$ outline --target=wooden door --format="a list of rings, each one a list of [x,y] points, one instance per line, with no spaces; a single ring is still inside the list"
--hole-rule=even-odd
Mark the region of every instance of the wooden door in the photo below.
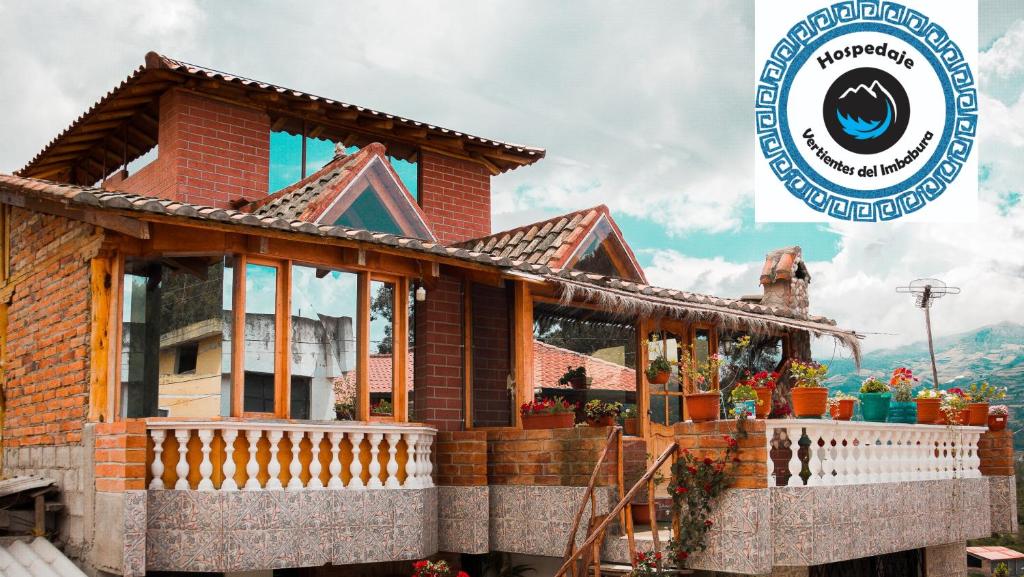
[[[647,429],[647,451],[649,459],[653,459],[674,442],[673,424],[686,420],[684,397],[684,380],[679,370],[678,363],[688,342],[689,330],[681,321],[661,321],[656,328],[649,330],[647,335],[646,358],[647,363],[663,354],[672,366],[669,382],[660,385],[648,382],[649,425]],[[668,497],[664,482],[656,488],[656,498]],[[671,474],[667,463],[661,472],[662,476],[667,480]]]

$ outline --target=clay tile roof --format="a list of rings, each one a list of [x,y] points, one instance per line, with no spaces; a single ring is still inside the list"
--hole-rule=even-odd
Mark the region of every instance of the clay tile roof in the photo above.
[[[809,283],[810,278],[802,259],[802,249],[798,245],[775,250],[767,253],[760,277],[760,284],[770,284],[778,280],[791,280],[794,275],[806,278]]]
[[[1024,553],[1001,546],[970,546],[966,548],[966,552],[977,557],[992,561],[1001,561],[1017,559],[1024,559]]]
[[[560,385],[558,381],[569,367],[585,366],[588,376],[592,378],[591,389],[625,391],[636,391],[636,374],[634,369],[592,356],[534,340],[534,387],[553,388],[572,388],[568,385]]]
[[[321,169],[299,181],[249,205],[248,209],[256,216],[269,216],[291,220],[303,220],[302,216],[312,202],[328,187],[338,187],[339,181],[349,181],[355,175],[371,154],[369,148],[364,148],[351,155],[337,155]],[[339,188],[345,187],[343,182]]]

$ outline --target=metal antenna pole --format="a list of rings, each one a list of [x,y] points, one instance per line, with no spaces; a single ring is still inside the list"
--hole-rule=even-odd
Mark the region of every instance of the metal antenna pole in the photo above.
[[[930,318],[930,309],[935,300],[949,294],[959,294],[961,290],[957,287],[948,287],[943,281],[936,279],[917,279],[905,287],[897,287],[896,291],[902,293],[909,293],[915,295],[915,304],[924,310],[929,352],[933,376],[933,385],[936,391],[939,387],[939,383]]]

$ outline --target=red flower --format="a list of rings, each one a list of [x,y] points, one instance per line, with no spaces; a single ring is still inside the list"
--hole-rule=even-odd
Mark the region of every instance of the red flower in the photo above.
[[[697,468],[691,465],[687,466],[687,469],[690,474],[696,474],[697,472]]]
[[[713,462],[711,458],[706,457],[703,461],[706,466],[711,466]]]
[[[640,551],[642,552],[637,552],[636,555],[637,562],[643,562],[646,560],[646,556],[644,552]]]
[[[683,486],[678,486],[676,489],[676,493],[679,494],[684,494],[688,492],[688,488],[687,488]]]
[[[467,573],[463,571],[459,571],[457,575],[457,577],[469,577],[468,573]]]
[[[659,561],[662,559],[662,555],[660,552],[656,552],[655,555],[655,559]]]
[[[423,560],[413,563],[413,565],[414,569],[419,570],[427,566],[428,562],[429,561]]]
[[[686,560],[688,557],[688,553],[684,551],[682,551],[678,553],[678,556],[680,560]]]
[[[710,520],[706,520],[705,522],[705,526],[707,527],[711,527],[713,524],[714,523]]]
[[[703,488],[704,492],[706,493],[710,493],[711,491],[711,487],[709,484],[705,484]]]

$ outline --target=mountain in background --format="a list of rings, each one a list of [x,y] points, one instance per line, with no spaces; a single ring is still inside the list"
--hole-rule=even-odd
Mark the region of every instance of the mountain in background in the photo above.
[[[1024,423],[1024,324],[1004,322],[935,340],[936,357],[941,388],[964,387],[975,381],[987,380],[991,385],[1007,387],[1008,396],[1005,402],[1011,409],[1011,429],[1015,422]],[[838,359],[830,363],[829,385],[832,389],[855,394],[863,380],[869,376],[876,376],[887,382],[893,368],[903,366],[910,367],[921,380],[921,386],[932,386],[932,374],[926,340],[897,348],[875,350],[863,355],[860,373],[857,372],[852,359]],[[1016,438],[1017,450],[1024,450],[1024,432]]]

